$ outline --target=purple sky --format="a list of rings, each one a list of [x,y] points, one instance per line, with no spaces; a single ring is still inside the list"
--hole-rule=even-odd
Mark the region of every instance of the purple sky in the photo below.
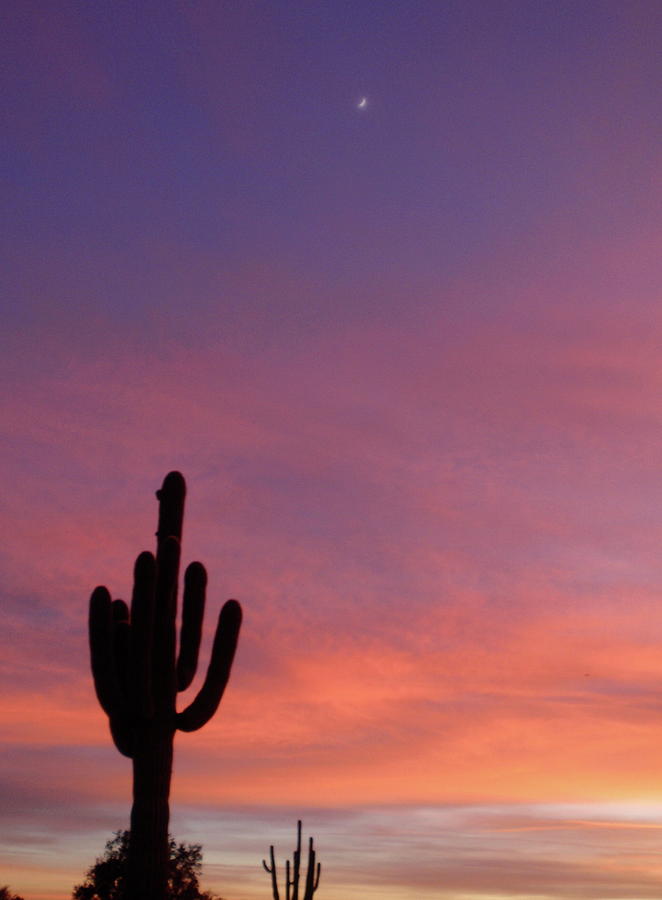
[[[130,773],[113,746],[92,689],[86,637],[86,598],[100,581],[126,598],[133,559],[154,539],[156,487],[171,468],[188,478],[183,559],[201,558],[210,570],[210,593],[202,660],[207,660],[215,610],[228,595],[242,600],[246,621],[230,686],[217,717],[202,732],[177,737],[172,833],[204,845],[205,884],[228,900],[258,900],[270,891],[259,861],[275,842],[282,858],[291,848],[297,817],[315,837],[324,869],[319,900],[530,900],[658,900],[662,893],[662,715],[662,411],[662,213],[662,5],[658,2],[235,2],[37,2],[5,4],[2,18],[4,191],[2,348],[4,512],[0,742],[0,878],[28,900],[66,900],[111,833],[128,825]]]

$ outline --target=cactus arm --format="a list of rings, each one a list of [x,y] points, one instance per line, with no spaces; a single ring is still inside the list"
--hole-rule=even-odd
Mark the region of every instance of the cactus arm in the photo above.
[[[122,698],[123,705],[128,709],[127,703],[129,691],[129,655],[130,627],[129,610],[127,605],[122,599],[115,599],[111,605],[113,629],[113,651],[116,674]]]
[[[147,551],[139,554],[134,567],[134,581],[131,608],[131,634],[129,662],[131,689],[129,697],[129,704],[132,717],[136,719],[153,717],[153,707],[151,689],[152,648],[152,635],[154,615],[156,564],[153,554]]]
[[[315,852],[313,849],[313,840],[312,836],[309,840],[308,857],[304,895],[304,900],[312,900],[312,888],[314,876],[315,856]]]
[[[316,862],[316,853],[313,847],[313,838],[310,836],[309,843],[308,862],[304,900],[312,900],[313,895],[318,888],[321,870],[321,864]]]
[[[129,696],[130,692],[129,673],[130,627],[129,610],[127,605],[122,599],[117,599],[112,602],[111,609],[113,633],[113,652],[116,676],[121,698],[121,710],[116,714],[110,714],[110,729],[114,742],[121,753],[129,757],[133,757],[133,737],[130,718]]]
[[[271,866],[267,865],[266,861],[262,859],[262,863],[267,873],[271,874],[272,886],[272,891],[274,900],[280,900],[277,879],[277,870],[274,851],[274,847],[273,844],[270,848],[270,854]]]
[[[290,877],[291,873],[290,866],[290,861],[288,858],[286,861],[286,900],[290,900],[291,888],[293,883]]]
[[[196,673],[204,613],[207,576],[204,566],[198,562],[193,562],[187,567],[184,578],[184,586],[182,620],[180,639],[179,657],[177,663],[177,690],[182,691],[189,687]]]
[[[108,589],[101,586],[94,590],[90,599],[89,626],[89,635],[91,654],[91,664],[96,693],[102,708],[109,717],[112,737],[118,749],[124,756],[132,757],[132,751],[130,731],[128,726],[126,701],[123,696],[117,671],[114,634],[117,625],[113,620],[115,611],[124,612],[116,600],[114,608]]]
[[[220,613],[210,661],[205,681],[198,694],[189,706],[175,717],[178,730],[188,732],[199,729],[212,717],[219,705],[229,677],[237,643],[242,616],[241,606],[234,600],[227,600]]]
[[[116,599],[112,601],[112,606],[113,618],[115,622],[120,622],[129,623],[129,608],[125,601],[121,599]]]
[[[115,665],[113,650],[113,631],[112,602],[108,590],[100,585],[93,592],[90,599],[89,616],[89,637],[91,656],[91,665],[95,689],[100,705],[108,716],[119,714],[123,706]]]

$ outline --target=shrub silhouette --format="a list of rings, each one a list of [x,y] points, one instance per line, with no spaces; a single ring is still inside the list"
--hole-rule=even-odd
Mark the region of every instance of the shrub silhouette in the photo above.
[[[72,895],[73,900],[122,900],[126,897],[128,860],[130,833],[126,830],[115,832],[114,837],[106,843],[103,856],[87,871],[84,882],[74,887]],[[168,847],[168,866],[166,896],[170,900],[223,900],[208,892],[200,890],[198,881],[202,863],[201,845],[177,843],[169,836]],[[4,899],[0,893],[0,900]]]
[[[135,563],[131,611],[123,600],[112,600],[106,587],[98,586],[90,598],[89,633],[92,672],[98,700],[109,718],[112,737],[119,751],[133,760],[133,801],[128,851],[127,900],[165,900],[169,861],[169,798],[175,730],[193,731],[202,727],[215,713],[229,678],[241,622],[241,608],[235,600],[228,600],[221,610],[206,678],[197,696],[183,712],[176,712],[176,694],[190,686],[196,671],[203,620],[207,577],[203,564],[193,561],[185,571],[182,621],[178,659],[176,655],[177,591],[184,503],[186,488],[183,476],[178,472],[168,473],[158,494],[159,506],[156,558],[151,552],[141,552]]]
[[[292,866],[288,858],[285,867],[285,900],[299,900],[299,886],[301,870],[301,840],[302,822],[298,819],[297,826],[297,846],[293,853]],[[313,847],[313,837],[309,838],[307,869],[301,900],[311,900],[319,884],[322,863],[316,862],[316,853]],[[273,900],[280,900],[277,871],[273,844],[270,848],[270,866],[264,859],[262,863],[264,868],[271,876]]]

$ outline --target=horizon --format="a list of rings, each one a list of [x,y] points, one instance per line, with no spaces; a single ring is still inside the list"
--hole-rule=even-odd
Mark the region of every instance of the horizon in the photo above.
[[[314,840],[322,866],[319,900],[378,897],[382,900],[658,900],[662,893],[662,606],[661,129],[661,3],[502,1],[290,2],[96,4],[8,3],[3,32],[7,227],[2,231],[6,309],[2,334],[5,510],[0,799],[0,882],[27,900],[67,900],[114,832],[129,827],[131,764],[116,751],[94,694],[87,641],[87,603],[96,584],[128,600],[135,557],[155,545],[156,491],[168,470],[181,470],[188,484],[181,562],[203,561],[209,580],[197,688],[207,665],[218,610],[231,597],[242,602],[244,620],[233,671],[219,711],[200,732],[176,736],[169,829],[176,841],[203,845],[202,887],[230,900],[257,900],[271,893],[261,862],[273,843],[279,860],[291,852],[297,818]]]

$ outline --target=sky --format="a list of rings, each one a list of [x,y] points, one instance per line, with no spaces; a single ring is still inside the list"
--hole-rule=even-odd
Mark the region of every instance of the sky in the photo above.
[[[131,764],[115,750],[92,687],[86,631],[88,594],[99,583],[127,599],[134,558],[153,546],[159,483],[174,468],[188,479],[182,559],[204,561],[210,576],[201,666],[206,666],[217,609],[228,596],[241,600],[245,618],[231,681],[217,715],[200,732],[176,736],[171,831],[178,840],[203,844],[203,885],[228,900],[259,900],[271,891],[261,863],[272,843],[281,861],[293,848],[297,817],[315,841],[322,867],[319,900],[658,900],[662,893],[662,303],[661,5],[655,0],[396,0],[84,2],[80,0],[8,0],[2,11],[2,297],[2,633],[0,715],[0,880],[28,900],[66,900],[113,833],[129,824]]]

